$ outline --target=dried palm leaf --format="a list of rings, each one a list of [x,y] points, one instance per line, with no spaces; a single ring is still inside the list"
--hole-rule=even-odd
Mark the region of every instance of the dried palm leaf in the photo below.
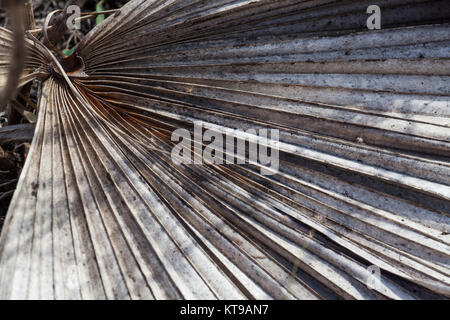
[[[449,109],[450,84],[450,28],[440,6],[448,7],[447,1],[383,1],[386,29],[375,31],[360,31],[368,1],[170,0],[153,1],[133,0],[90,32],[79,45],[72,59],[60,62],[37,39],[29,40],[25,80],[38,74],[49,78],[44,82],[34,140],[9,211],[0,240],[0,298],[113,299],[226,299],[303,299],[336,298],[357,299],[450,297],[450,114]],[[280,129],[280,172],[271,176],[261,175],[258,164],[234,166],[176,166],[171,160],[171,133],[180,127],[192,131],[196,121],[220,133],[234,128]],[[374,287],[367,286],[372,264],[382,269],[380,283]],[[11,33],[1,28],[2,50],[7,50]]]

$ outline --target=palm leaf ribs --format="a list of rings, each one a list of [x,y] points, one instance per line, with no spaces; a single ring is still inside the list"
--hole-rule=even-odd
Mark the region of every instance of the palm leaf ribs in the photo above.
[[[383,30],[369,31],[365,26],[367,1],[232,0],[133,0],[88,33],[78,46],[70,68],[34,37],[26,39],[27,55],[20,85],[39,79],[42,84],[35,135],[0,238],[0,298],[59,299],[406,299],[450,297],[450,49],[450,27],[442,21],[447,1],[378,1],[383,8]],[[220,131],[228,129],[278,129],[280,133],[280,169],[276,175],[261,176],[259,165],[173,165],[171,133],[180,127],[191,131],[195,122],[202,122],[204,127]],[[12,33],[0,28],[1,83],[4,87]],[[380,282],[373,288],[367,285],[371,265],[381,269]]]

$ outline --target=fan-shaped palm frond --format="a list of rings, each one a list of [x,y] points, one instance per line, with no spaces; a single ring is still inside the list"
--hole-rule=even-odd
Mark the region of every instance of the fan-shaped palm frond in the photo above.
[[[447,1],[377,1],[384,6],[385,30],[364,31],[368,1],[176,0],[153,1],[133,0],[90,32],[80,43],[69,68],[36,39],[27,39],[28,54],[22,84],[39,76],[44,82],[34,140],[9,211],[0,240],[0,298],[92,298],[285,299],[350,298],[363,299],[394,298],[450,297],[450,99],[450,29],[437,6],[449,6]],[[232,129],[279,129],[280,171],[273,175],[261,175],[259,164],[237,165],[175,165],[171,158],[173,130],[182,128],[193,132],[195,122],[220,133]],[[0,28],[2,67],[6,65],[11,32]],[[381,281],[374,288],[366,286],[372,264],[381,268]]]

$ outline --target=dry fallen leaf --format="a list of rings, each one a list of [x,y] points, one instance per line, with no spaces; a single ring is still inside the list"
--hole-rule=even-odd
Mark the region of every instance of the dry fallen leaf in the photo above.
[[[386,7],[385,30],[367,32],[361,24],[367,18],[363,1],[346,2],[281,0],[225,1],[170,0],[154,1],[132,0],[85,36],[73,56],[78,58],[62,71],[50,50],[38,41],[27,38],[28,54],[20,85],[38,78],[44,80],[34,139],[0,238],[0,298],[90,299],[197,298],[239,299],[396,298],[450,297],[450,203],[449,25],[438,16],[441,12],[416,1],[382,1]],[[269,128],[280,129],[280,173],[263,177],[257,166],[175,166],[171,159],[171,133],[180,127],[193,131],[193,122],[202,120],[206,128],[226,129]],[[1,80],[5,83],[12,32],[0,28]],[[372,264],[382,269],[382,276],[376,289],[367,286]],[[435,0],[436,6],[448,6],[448,2]],[[396,6],[406,15],[395,15]],[[408,13],[423,11],[420,17]]]

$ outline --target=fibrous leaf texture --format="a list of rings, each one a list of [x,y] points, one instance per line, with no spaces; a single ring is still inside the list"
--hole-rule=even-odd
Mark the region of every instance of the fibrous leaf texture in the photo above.
[[[64,78],[47,49],[34,39],[28,39],[26,68],[20,81],[22,85],[38,77],[43,84],[34,139],[0,238],[0,298],[59,299],[404,299],[450,297],[450,107],[450,28],[444,15],[449,1],[377,1],[383,8],[383,30],[368,31],[365,25],[369,1],[225,0],[132,0],[85,36],[75,52],[80,67]],[[277,175],[261,176],[259,165],[175,165],[171,159],[171,133],[180,127],[191,131],[198,120],[208,129],[278,129],[280,133],[280,167]],[[1,76],[5,76],[12,33],[0,28]],[[378,284],[367,286],[374,265],[382,271]]]

